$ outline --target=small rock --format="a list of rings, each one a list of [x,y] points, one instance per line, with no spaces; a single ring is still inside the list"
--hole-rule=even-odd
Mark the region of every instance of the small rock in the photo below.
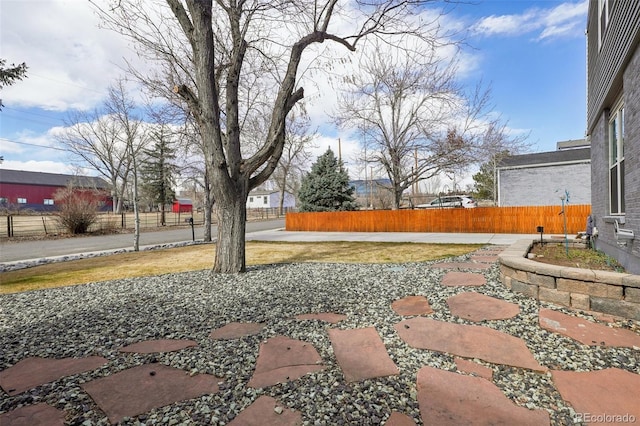
[[[284,411],[282,407],[281,406],[277,406],[274,408],[274,412],[279,415]]]

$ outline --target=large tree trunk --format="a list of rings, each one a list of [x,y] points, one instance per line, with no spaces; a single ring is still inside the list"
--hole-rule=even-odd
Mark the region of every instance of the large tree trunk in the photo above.
[[[222,200],[216,200],[217,210],[216,208],[218,222],[217,231],[216,254],[213,271],[221,273],[236,273],[245,271],[245,240],[246,218],[246,205],[247,193],[241,193],[234,196],[229,196]]]

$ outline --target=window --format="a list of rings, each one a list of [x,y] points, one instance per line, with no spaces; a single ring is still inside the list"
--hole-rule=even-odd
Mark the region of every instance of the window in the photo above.
[[[609,123],[609,180],[610,214],[625,214],[625,205],[624,196],[625,192],[624,181],[624,106],[620,105],[611,115]]]
[[[249,202],[252,203],[253,203],[253,197],[251,197],[253,196],[249,197]]]
[[[266,204],[264,205],[268,204],[268,198],[269,197],[265,196],[263,198],[263,204]]]
[[[44,205],[54,205],[54,200],[52,199],[44,199]]]
[[[27,203],[27,199],[25,198],[17,198],[17,203],[20,204],[25,204]]]
[[[600,47],[603,42],[604,36],[608,23],[609,18],[610,0],[599,0],[598,3],[599,28],[598,37]]]
[[[0,197],[0,204],[6,204],[8,203],[8,199],[5,197]]]

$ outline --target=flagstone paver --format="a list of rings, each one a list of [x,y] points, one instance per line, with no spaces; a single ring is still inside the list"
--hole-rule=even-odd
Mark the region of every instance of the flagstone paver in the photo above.
[[[415,348],[432,350],[456,355],[468,358],[478,358],[492,363],[524,368],[536,371],[547,371],[547,368],[542,366],[536,361],[523,340],[505,333],[482,326],[454,324],[421,317],[417,317],[402,321],[394,326],[399,335],[406,343]]]
[[[447,303],[452,314],[456,316],[477,322],[488,320],[506,319],[515,317],[520,311],[519,305],[474,292],[467,292],[458,294],[447,299]]]
[[[580,318],[549,309],[540,309],[539,316],[539,320],[540,326],[548,330],[562,334],[589,346],[626,347],[640,347],[640,335],[630,330],[610,327],[602,324],[599,324]]]
[[[405,414],[397,412],[393,412],[384,424],[386,426],[415,426],[416,422],[412,418]]]
[[[578,416],[578,420],[586,423],[609,424],[629,424],[640,420],[640,375],[616,368],[608,368],[603,370],[584,372],[562,371],[551,371],[554,382],[563,399],[571,403]]]
[[[95,369],[107,363],[107,359],[97,356],[93,356],[85,358],[72,358],[56,359],[36,357],[30,357],[22,360],[13,366],[0,372],[0,386],[8,395],[15,395],[27,390],[43,384],[57,380],[66,376],[77,374]]]
[[[0,415],[0,425],[5,426],[63,426],[65,419],[65,412],[43,403],[39,403],[34,405],[24,406]]]
[[[478,273],[462,272],[453,271],[447,273],[442,279],[442,285],[447,286],[481,286],[486,284],[486,279],[483,275]]]
[[[271,397],[262,395],[228,424],[231,426],[294,426],[303,424],[301,413],[289,408],[285,408],[275,399]]]
[[[260,388],[295,380],[309,373],[320,371],[326,368],[322,363],[322,359],[312,344],[282,336],[278,336],[269,339],[260,345],[258,357],[254,373],[248,384],[249,387]]]
[[[187,371],[156,363],[133,367],[111,375],[82,384],[81,386],[107,415],[111,423],[119,422],[122,418],[136,416],[152,409],[157,408],[180,401],[218,392],[218,383],[222,379],[208,374],[198,374],[191,376]]]
[[[492,380],[493,374],[493,369],[489,368],[472,361],[457,357],[454,360],[457,370],[464,373],[474,375],[488,380]]]
[[[397,314],[403,316],[426,315],[434,312],[425,296],[408,296],[392,302],[391,307]]]
[[[423,367],[418,371],[417,380],[417,394],[421,417],[425,425],[525,425],[538,426],[550,424],[549,414],[543,410],[531,410],[516,405],[510,400],[492,383],[482,378],[469,376],[430,367]]]
[[[181,350],[189,347],[193,347],[197,346],[197,342],[190,340],[166,339],[160,339],[156,340],[149,340],[136,343],[126,346],[120,349],[120,352],[131,353],[152,353],[171,352]]]
[[[246,336],[258,334],[264,328],[264,324],[258,323],[247,323],[233,322],[212,331],[209,336],[210,338],[218,340],[225,340],[241,338]]]
[[[370,378],[390,376],[399,374],[399,370],[387,353],[385,345],[374,327],[344,330],[336,329],[329,329],[329,335],[336,358],[342,370],[346,381],[351,382],[358,381]]]
[[[483,270],[488,269],[493,265],[486,263],[482,263],[474,262],[468,261],[470,262],[454,262],[436,263],[429,266],[433,268],[446,269],[460,269]]]
[[[346,319],[347,319],[347,315],[334,313],[312,313],[308,314],[295,315],[295,319],[300,320],[318,320],[334,324],[336,324]]]

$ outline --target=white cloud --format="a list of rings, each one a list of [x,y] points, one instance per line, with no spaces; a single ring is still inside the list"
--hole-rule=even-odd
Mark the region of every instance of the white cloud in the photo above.
[[[93,12],[88,1],[50,0],[2,0],[2,25],[0,31],[2,42],[2,56],[10,63],[26,63],[28,67],[27,78],[3,90],[3,98],[14,106],[35,107],[51,110],[64,111],[70,109],[89,109],[99,103],[106,93],[106,88],[121,72],[117,65],[122,63],[122,57],[132,57],[125,40],[114,32],[98,29],[98,19]]]
[[[541,40],[553,38],[583,36],[588,7],[588,0],[581,0],[576,2],[565,2],[554,7],[545,9],[539,8],[530,9],[520,14],[492,16],[486,17],[477,22],[472,28],[475,33],[486,36],[496,36],[500,35],[511,36],[520,36],[533,33],[536,40]]]

